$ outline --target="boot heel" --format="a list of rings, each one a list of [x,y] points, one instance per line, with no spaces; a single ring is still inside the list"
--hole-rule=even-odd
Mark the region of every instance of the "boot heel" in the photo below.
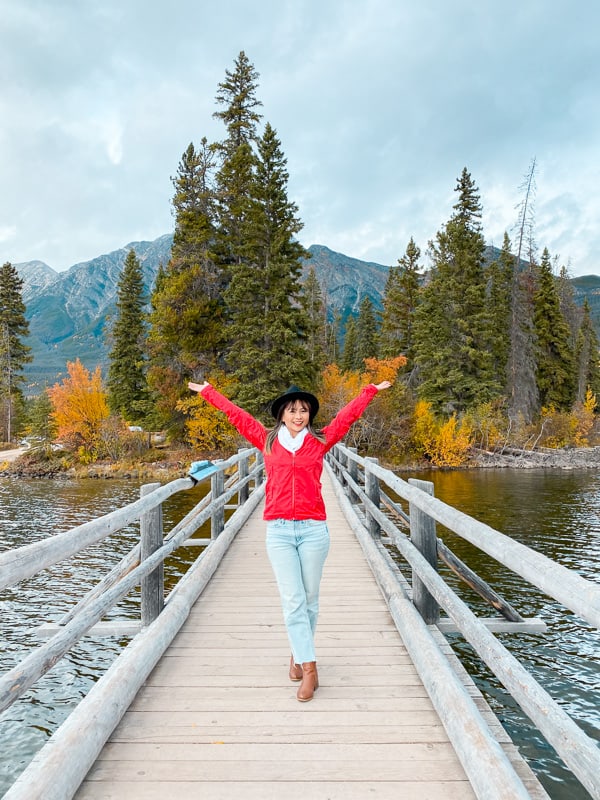
[[[316,667],[316,662],[308,662],[302,664],[302,682],[298,690],[297,695],[298,702],[306,702],[312,700],[315,691],[318,687],[318,677]]]

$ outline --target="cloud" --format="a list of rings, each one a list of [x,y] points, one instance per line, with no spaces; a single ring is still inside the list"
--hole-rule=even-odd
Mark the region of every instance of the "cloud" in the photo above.
[[[540,164],[537,211],[538,238],[581,272],[598,272],[596,224],[600,209],[597,187],[600,139],[600,67],[596,51],[600,6],[593,0],[579,0],[576,14],[567,0],[536,0],[510,5],[468,0],[414,2],[407,0],[265,0],[258,5],[232,0],[209,6],[186,0],[173,4],[149,4],[136,0],[104,0],[101,4],[5,0],[0,47],[2,129],[0,133],[0,225],[15,231],[3,253],[16,263],[38,257],[61,269],[137,238],[153,238],[172,229],[170,178],[189,142],[222,137],[221,124],[212,117],[217,86],[242,48],[260,73],[259,91],[264,117],[277,131],[288,161],[290,198],[297,202],[304,225],[303,244],[321,243],[359,258],[391,264],[401,256],[411,235],[423,250],[451,213],[457,176],[466,165],[481,190],[486,238],[497,242],[514,223],[521,179],[534,155]]]

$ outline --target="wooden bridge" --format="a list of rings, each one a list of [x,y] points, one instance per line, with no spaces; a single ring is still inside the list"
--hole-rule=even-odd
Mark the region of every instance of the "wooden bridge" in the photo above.
[[[262,461],[258,453],[246,450],[217,465],[210,493],[163,540],[160,505],[173,492],[191,488],[196,480],[186,477],[165,486],[145,486],[139,501],[46,541],[0,554],[0,589],[18,582],[140,518],[141,543],[59,623],[43,627],[48,640],[0,679],[0,709],[8,708],[87,631],[133,634],[127,647],[6,793],[5,800],[122,800],[260,798],[418,798],[422,800],[544,798],[548,796],[450,649],[442,631],[458,627],[594,798],[600,798],[600,750],[496,639],[491,630],[544,630],[541,620],[525,620],[462,565],[453,565],[503,613],[484,620],[475,617],[435,570],[436,557],[451,558],[435,533],[436,520],[468,539],[597,627],[600,622],[600,587],[439,501],[423,481],[406,482],[348,448],[337,447],[323,479],[332,543],[323,580],[317,642],[321,686],[310,704],[299,704],[287,675],[289,652],[277,591],[264,548]],[[163,603],[163,558],[179,546],[201,547],[201,554]],[[101,622],[109,608],[142,583],[141,623]],[[409,582],[389,554],[396,549],[413,571]],[[190,538],[210,518],[211,540]]]

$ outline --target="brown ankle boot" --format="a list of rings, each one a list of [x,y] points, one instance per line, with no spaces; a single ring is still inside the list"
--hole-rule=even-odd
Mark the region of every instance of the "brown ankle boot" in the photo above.
[[[297,699],[301,702],[305,702],[309,701],[313,698],[314,692],[318,687],[318,676],[316,666],[316,662],[307,662],[302,664],[302,682],[297,693]]]
[[[295,664],[293,654],[290,659],[289,673],[289,677],[291,681],[297,682],[302,680],[303,673],[301,664]]]

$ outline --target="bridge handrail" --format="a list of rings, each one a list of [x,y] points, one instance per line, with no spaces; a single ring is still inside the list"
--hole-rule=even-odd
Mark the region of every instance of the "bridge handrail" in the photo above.
[[[255,489],[228,520],[223,531],[194,562],[170,593],[161,614],[149,625],[134,637],[41,749],[4,796],[5,800],[29,800],[33,797],[41,797],[57,800],[73,797],[112,732],[159,660],[187,618],[194,604],[203,591],[235,536],[262,498],[265,484],[258,480]],[[261,464],[257,458],[256,470],[260,470]],[[187,514],[188,526],[194,523]],[[181,538],[187,533],[182,525]]]
[[[196,483],[190,476],[176,479],[134,502],[68,530],[27,545],[0,553],[0,591],[36,574],[42,570],[74,555],[89,546],[98,542],[135,521],[143,514],[152,510],[176,493],[193,488]],[[248,456],[249,450],[245,450],[218,464],[219,470],[223,472]]]
[[[413,569],[413,587],[416,575],[453,620],[465,638],[499,679],[593,797],[600,797],[600,751],[595,741],[591,739],[489,630],[448,585],[410,539],[389,520],[369,495],[378,496],[378,489],[368,485],[373,478],[380,479],[401,497],[497,559],[516,573],[529,580],[527,570],[514,563],[515,552],[551,572],[550,567],[558,567],[557,574],[574,585],[573,593],[581,592],[581,582],[588,587],[593,597],[600,586],[571,573],[568,569],[448,505],[404,481],[390,471],[379,466],[374,459],[362,458],[351,449],[339,444],[329,456],[333,474],[341,486],[346,486],[351,494],[363,502],[367,528],[372,529],[372,524],[385,531]],[[365,487],[358,485],[356,464],[363,466]],[[503,548],[493,547],[488,538],[493,534],[501,537]],[[544,581],[529,581],[541,588]],[[560,600],[552,591],[545,592]],[[484,538],[485,548],[478,542]]]
[[[190,536],[234,495],[239,492],[252,480],[260,482],[263,466],[258,457],[252,470],[242,470],[243,476],[227,491],[216,497],[198,514],[196,506],[171,532],[162,545],[136,566],[109,583],[103,583],[103,592],[89,594],[78,607],[78,612],[65,620],[57,632],[45,643],[32,651],[17,664],[0,677],[0,713],[9,707],[64,656],[109,610],[164,562],[165,558],[184,543]],[[49,551],[44,540],[4,554],[28,552],[36,545],[44,552],[42,569],[50,565],[47,561],[52,553],[53,564],[73,554],[119,529],[116,525],[124,519],[131,521],[161,504],[164,499],[179,491],[191,488],[196,484],[191,478],[182,478],[156,489],[142,498],[143,502],[137,501],[97,519],[50,538],[60,539],[58,548]],[[216,465],[220,474],[240,461],[246,463],[255,450],[247,449]],[[73,534],[87,525],[88,537],[77,547],[73,541]],[[14,578],[14,561],[7,559],[9,569]],[[122,562],[131,560],[131,552]],[[106,578],[113,576],[113,569]],[[100,526],[100,534],[94,530]],[[201,500],[198,505],[207,505]]]
[[[594,627],[600,628],[600,585],[586,579],[542,554],[432,496],[405,481],[390,470],[381,467],[375,461],[363,458],[344,446],[338,445],[336,449],[347,459],[351,459],[382,481],[397,494],[458,535],[465,539],[575,613]]]

